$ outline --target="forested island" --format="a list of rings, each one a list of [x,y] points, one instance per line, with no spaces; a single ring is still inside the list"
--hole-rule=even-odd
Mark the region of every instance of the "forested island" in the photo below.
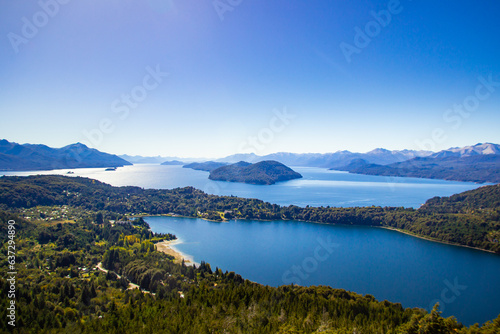
[[[302,175],[294,171],[290,168],[279,162],[275,161],[264,161],[253,164],[242,161],[227,166],[223,166],[213,170],[210,173],[209,179],[213,180],[235,182],[263,185],[271,185],[279,182],[302,178]]]
[[[429,313],[421,309],[405,309],[400,304],[376,301],[374,297],[326,287],[283,286],[275,288],[253,283],[232,272],[227,272],[203,262],[198,267],[175,264],[171,256],[157,251],[155,243],[176,237],[152,233],[140,215],[172,214],[221,220],[234,218],[303,220],[328,223],[393,227],[437,240],[453,242],[498,252],[500,186],[488,186],[446,198],[433,198],[419,209],[370,207],[366,208],[282,207],[253,199],[208,195],[191,187],[168,190],[143,189],[138,187],[114,187],[88,178],[55,176],[0,177],[0,218],[2,235],[8,235],[8,221],[15,221],[17,288],[16,293],[17,321],[13,333],[48,333],[59,332],[94,333],[98,332],[135,333],[171,332],[188,333],[220,332],[271,333],[390,333],[427,334],[436,333],[491,334],[500,332],[500,317],[481,326],[464,327],[453,318],[442,318],[437,306]],[[10,285],[2,275],[0,289],[6,294]],[[7,272],[9,264],[5,256],[1,262],[2,271]],[[9,299],[1,298],[0,307],[6,311]],[[6,255],[8,243],[5,238],[1,249]],[[4,320],[0,328],[4,331],[11,329]]]

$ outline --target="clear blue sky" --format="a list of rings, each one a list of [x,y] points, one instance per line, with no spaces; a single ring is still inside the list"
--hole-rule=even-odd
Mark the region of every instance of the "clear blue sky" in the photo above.
[[[424,147],[436,150],[485,142],[500,143],[500,2],[495,0],[394,1],[244,0],[85,0],[70,0],[14,1],[0,0],[0,138],[21,143],[40,143],[57,147],[80,141],[110,153],[191,157],[217,157],[252,151],[258,154],[277,152],[332,152],[345,149],[362,153],[380,146],[389,149],[417,149]],[[295,116],[285,122],[275,117],[276,110]],[[449,108],[465,103],[470,111]],[[153,77],[148,73],[159,70],[162,74]],[[494,84],[482,85],[480,77]]]

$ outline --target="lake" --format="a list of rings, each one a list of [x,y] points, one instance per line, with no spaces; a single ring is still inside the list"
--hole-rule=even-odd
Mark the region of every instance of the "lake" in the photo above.
[[[234,271],[245,278],[262,284],[274,286],[293,283],[305,286],[314,285],[327,285],[337,288],[375,296],[379,301],[384,300],[401,303],[405,307],[420,307],[429,310],[439,301],[444,316],[454,316],[465,325],[484,322],[496,318],[500,312],[500,256],[476,250],[433,242],[413,237],[394,231],[370,227],[329,225],[290,221],[286,222],[234,221],[219,223],[197,219],[170,217],[146,217],[147,221],[155,232],[174,233],[182,242],[174,247],[181,252],[191,255],[195,262],[207,261],[214,271],[217,266],[225,271]]]
[[[437,196],[448,196],[461,192],[477,188],[482,185],[468,182],[458,182],[438,180],[360,175],[309,167],[294,167],[293,169],[302,174],[304,178],[279,183],[272,185],[255,185],[208,180],[209,173],[176,166],[146,165],[134,165],[119,168],[115,171],[106,171],[102,168],[23,172],[0,172],[0,174],[11,175],[56,174],[89,177],[116,186],[137,186],[145,188],[168,189],[179,187],[192,186],[210,194],[223,195],[232,195],[248,198],[256,198],[279,205],[316,206],[334,206],[338,207],[369,206],[373,205],[380,206],[412,207],[417,208],[428,199]],[[70,170],[75,174],[66,174]]]

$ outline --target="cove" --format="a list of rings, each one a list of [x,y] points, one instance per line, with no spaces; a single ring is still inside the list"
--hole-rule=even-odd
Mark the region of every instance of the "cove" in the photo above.
[[[413,237],[399,232],[378,228],[359,226],[328,225],[294,221],[246,221],[240,220],[223,223],[211,222],[199,219],[172,217],[146,217],[147,221],[154,232],[173,233],[182,241],[176,247],[179,251],[191,255],[195,262],[207,261],[214,269],[218,267],[225,271],[234,271],[247,279],[266,285],[276,286],[293,283],[305,286],[316,285],[326,285],[363,294],[371,294],[377,299],[400,303],[405,307],[418,307],[430,310],[435,303],[439,302],[444,316],[454,316],[465,325],[484,322],[496,318],[500,312],[500,289],[497,281],[500,276],[500,256],[468,248],[443,244]]]

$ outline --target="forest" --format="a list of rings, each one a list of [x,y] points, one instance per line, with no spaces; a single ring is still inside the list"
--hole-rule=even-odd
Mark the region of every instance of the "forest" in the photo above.
[[[420,309],[403,308],[400,304],[376,300],[372,295],[364,295],[324,286],[304,287],[291,285],[275,288],[251,282],[234,273],[215,268],[204,262],[197,266],[174,263],[173,258],[156,250],[155,243],[162,240],[171,240],[176,236],[152,233],[142,217],[131,219],[119,213],[55,205],[47,206],[40,205],[21,210],[30,218],[20,217],[11,210],[0,210],[0,222],[4,233],[9,221],[16,221],[16,318],[15,327],[10,326],[5,319],[9,300],[5,298],[0,299],[2,313],[1,332],[22,333],[277,333],[369,333],[394,334],[440,333],[489,334],[498,333],[500,329],[500,317],[481,326],[465,327],[452,317],[442,318],[438,303],[430,313]],[[0,292],[6,296],[11,285],[3,275],[0,281]],[[0,267],[3,272],[9,271],[7,257],[2,257]],[[2,254],[6,254],[8,242],[2,242]],[[116,225],[116,220],[129,223]]]
[[[0,331],[19,333],[243,333],[408,333],[480,333],[491,334],[500,332],[500,317],[485,324],[465,327],[454,318],[442,318],[437,304],[431,312],[420,309],[403,308],[401,304],[375,300],[373,296],[323,286],[305,287],[291,285],[275,288],[251,282],[233,272],[228,272],[204,262],[197,266],[188,266],[157,250],[155,243],[175,239],[175,235],[153,233],[141,216],[147,214],[178,214],[219,219],[296,219],[343,224],[357,224],[377,226],[391,226],[433,236],[450,236],[461,242],[468,236],[473,244],[486,232],[494,244],[498,237],[498,214],[499,186],[488,186],[447,198],[432,198],[419,210],[400,208],[316,208],[282,207],[257,200],[207,195],[193,188],[182,188],[170,190],[148,190],[136,187],[115,187],[87,178],[55,176],[0,177],[0,231],[3,236],[9,235],[9,221],[15,221],[16,323],[14,328],[5,320],[9,299],[1,298],[2,321]],[[6,297],[11,289],[11,283],[4,275],[0,280],[0,290]],[[0,269],[9,272],[10,258],[2,255]],[[7,254],[10,238],[2,239],[2,254]],[[458,232],[453,226],[463,226],[463,235]]]
[[[500,185],[485,186],[447,198],[434,198],[429,200],[419,209],[396,207],[356,207],[350,208],[281,206],[254,199],[247,199],[230,196],[220,196],[210,195],[191,187],[180,188],[169,190],[143,189],[138,187],[114,187],[89,178],[39,175],[27,177],[0,177],[0,208],[20,210],[41,205],[66,205],[87,210],[134,215],[164,215],[173,214],[219,221],[232,219],[295,220],[332,224],[361,225],[392,228],[433,240],[472,247],[494,252],[500,253]]]

